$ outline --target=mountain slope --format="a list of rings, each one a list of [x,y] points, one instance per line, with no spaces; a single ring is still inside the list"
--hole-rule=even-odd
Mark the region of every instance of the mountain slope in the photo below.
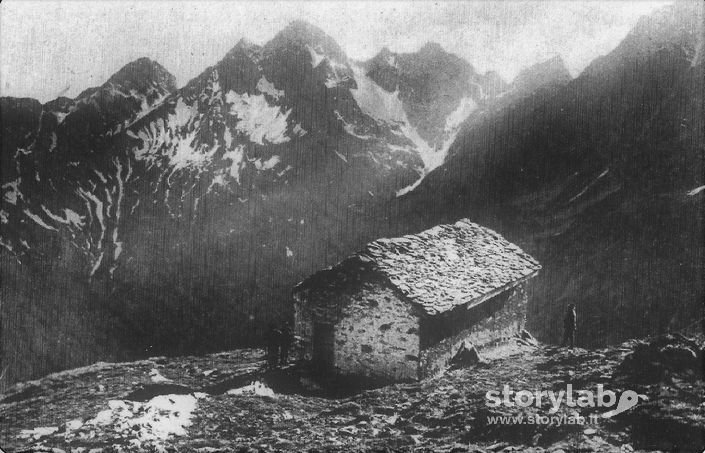
[[[569,82],[572,78],[560,55],[545,61],[537,64],[520,72],[512,82],[513,89],[520,93],[531,93],[540,88],[548,90]]]
[[[156,62],[141,59],[126,66],[102,86],[84,91],[76,99],[60,98],[42,106],[37,101],[0,98],[2,114],[2,204],[0,208],[0,269],[3,277],[2,294],[2,385],[18,376],[24,376],[107,357],[116,358],[117,342],[111,335],[125,327],[108,314],[112,308],[103,306],[95,286],[88,283],[89,275],[105,255],[120,255],[119,242],[113,239],[118,225],[111,218],[120,215],[120,200],[125,195],[120,183],[130,169],[117,170],[113,164],[116,158],[107,148],[112,136],[149,111],[174,89],[174,78]]]
[[[427,43],[418,52],[400,54],[391,52],[386,48],[363,65],[366,75],[386,92],[400,100],[398,122],[407,124],[401,128],[416,145],[425,166],[418,170],[422,177],[443,163],[451,145],[465,123],[471,120],[494,102],[499,95],[507,91],[509,87],[496,73],[478,74],[469,63],[454,55],[447,52],[437,43]],[[400,191],[398,195],[403,195],[420,184],[420,178],[415,184]]]
[[[578,337],[582,345],[600,345],[684,327],[702,317],[702,239],[703,133],[703,63],[693,64],[701,27],[702,10],[699,4],[679,3],[643,20],[612,53],[597,60],[572,82],[548,91],[540,91],[483,119],[458,138],[445,165],[430,174],[419,187],[403,201],[403,211],[416,220],[415,229],[467,216],[498,230],[540,260],[544,268],[533,286],[528,326],[544,341],[560,341],[562,315],[568,303],[577,303],[579,316]]]

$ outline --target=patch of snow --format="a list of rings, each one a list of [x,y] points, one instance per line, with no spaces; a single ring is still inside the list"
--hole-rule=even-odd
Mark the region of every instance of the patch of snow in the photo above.
[[[68,113],[60,112],[51,112],[56,116],[57,122],[57,124],[61,124],[64,120]]]
[[[470,115],[473,112],[477,109],[477,103],[470,97],[468,96],[461,99],[459,105],[446,119],[444,130],[445,133],[454,133]]]
[[[100,171],[96,170],[94,170],[94,173],[98,176],[102,183],[107,183],[107,179],[106,178]]]
[[[240,179],[240,168],[241,168],[244,155],[244,149],[242,146],[238,146],[232,151],[225,152],[222,157],[223,160],[230,160],[231,162],[229,172],[230,176],[236,180],[239,185]]]
[[[286,168],[276,174],[278,175],[276,176],[280,177],[282,176],[289,171],[293,169],[293,168],[291,165],[287,165]]]
[[[171,126],[175,128],[178,127],[182,127],[188,124],[191,119],[198,113],[196,106],[189,105],[184,102],[183,98],[179,97],[176,104],[174,113],[169,115],[168,121]]]
[[[347,158],[338,151],[336,150],[334,150],[335,154],[342,160],[346,163],[348,163],[348,162]]]
[[[357,66],[353,66],[353,70],[358,89],[351,89],[350,91],[358,105],[364,113],[376,120],[389,124],[408,123],[407,117],[401,101],[398,96],[398,89],[391,93],[383,89],[368,77],[364,73],[363,69]]]
[[[23,211],[25,215],[26,215],[33,220],[39,225],[44,228],[48,230],[55,231],[57,231],[57,229],[53,227],[46,224],[40,217],[35,214],[31,213],[28,209],[24,209]]]
[[[1,246],[7,249],[8,251],[13,252],[13,250],[12,246],[2,240],[2,238],[0,238],[0,246]]]
[[[229,395],[258,396],[273,397],[275,396],[274,391],[270,388],[257,380],[249,385],[235,389],[230,390],[226,392]]]
[[[106,228],[103,213],[103,204],[101,200],[97,198],[94,194],[82,188],[77,189],[77,194],[83,199],[86,204],[89,215],[91,212],[91,202],[96,205],[94,211],[100,227],[101,231],[97,244],[101,244],[103,240]]]
[[[280,161],[280,157],[275,155],[275,156],[270,157],[269,159],[265,161],[261,161],[261,159],[257,159],[254,164],[258,171],[259,170],[268,170],[274,168]]]
[[[236,126],[238,131],[249,136],[249,140],[262,146],[265,140],[273,144],[280,144],[290,141],[286,135],[287,119],[292,109],[284,112],[277,106],[271,106],[263,95],[249,95],[248,93],[240,94],[232,90],[226,94],[226,103],[231,104],[230,114],[236,116],[239,120]]]
[[[572,202],[583,195],[596,183],[609,172],[609,168],[607,168],[599,175],[592,181],[588,184],[576,195],[572,197],[569,201],[569,203]]]
[[[84,217],[69,209],[64,209],[65,217],[68,222],[73,225],[78,227],[83,226],[84,222]]]
[[[230,149],[233,141],[233,137],[231,132],[230,129],[226,127],[223,134],[223,138],[225,146],[226,151]]]
[[[56,148],[58,138],[55,132],[52,132],[51,139],[51,141],[48,152],[53,152]]]
[[[326,57],[322,54],[312,47],[308,45],[306,45],[306,47],[310,54],[311,58],[311,63],[314,68],[318,67],[321,63]]]
[[[126,132],[127,135],[135,139],[139,139],[141,138],[132,131],[133,130],[128,129]]]
[[[94,265],[92,267],[90,273],[89,271],[89,276],[91,277],[96,273],[100,266],[102,262],[104,256],[104,252],[100,252],[100,253],[95,261]]]
[[[345,64],[332,60],[328,59],[330,66],[332,70],[332,73],[328,72],[325,84],[327,88],[333,88],[337,86],[342,82],[349,80],[350,76],[346,73],[349,71],[349,66]],[[343,74],[339,73],[339,70],[344,71]]]
[[[395,193],[397,197],[402,196],[416,189],[430,172],[444,163],[451,145],[453,144],[464,122],[477,108],[477,103],[470,97],[468,96],[461,99],[459,105],[446,119],[444,130],[444,139],[440,148],[432,148],[421,138],[415,128],[411,127],[408,123],[403,124],[401,128],[405,135],[415,144],[424,165],[419,179],[409,186],[401,189]]]
[[[84,425],[93,426],[103,426],[108,425],[126,435],[134,436],[141,442],[158,442],[166,440],[172,436],[186,436],[186,428],[191,425],[191,416],[197,405],[197,399],[207,396],[201,392],[189,395],[180,395],[170,394],[157,396],[145,403],[119,400],[111,400],[107,403],[109,408],[98,413],[95,418],[88,420]]]
[[[687,193],[688,196],[694,196],[701,192],[705,190],[705,185],[703,185],[692,190]]]
[[[32,438],[36,440],[44,436],[50,435],[58,431],[60,429],[57,427],[38,427],[31,430],[22,430],[20,433],[20,437],[25,438]]]
[[[140,199],[137,199],[136,202],[131,208],[130,214],[133,215],[136,209],[139,205],[140,203]]]
[[[219,170],[215,175],[210,184],[208,188],[206,193],[210,193],[216,186],[225,187],[228,185],[228,181],[225,177],[224,171],[223,170]]]
[[[52,212],[47,208],[43,205],[41,205],[42,210],[53,220],[60,223],[64,224],[68,224],[69,222],[67,219],[57,215]]]
[[[372,138],[372,136],[366,135],[361,135],[356,133],[355,125],[348,123],[336,109],[334,113],[337,119],[343,123],[343,128],[348,134],[360,139],[367,140]]]
[[[18,199],[24,199],[19,189],[19,185],[21,182],[21,178],[17,178],[16,180],[6,183],[1,186],[3,190],[11,189],[3,193],[3,200],[13,205],[16,205]]]
[[[214,71],[212,75],[211,86],[212,97],[216,98],[219,93],[220,95],[221,90],[221,86],[219,82],[219,74],[217,70],[214,70]]]
[[[136,138],[140,139],[142,142],[141,148],[134,148],[134,155],[137,160],[154,160],[155,157],[152,153],[152,151],[159,150],[163,144],[167,143],[167,138],[173,137],[175,129],[167,133],[167,127],[163,119],[159,117],[156,121],[149,123],[149,128],[144,127],[138,131]],[[177,135],[175,139],[178,140],[181,135]]]
[[[400,129],[402,135],[412,142],[414,148],[425,165],[419,176],[422,180],[430,171],[443,163],[447,153],[447,149],[453,141],[449,138],[440,149],[432,147],[421,137],[416,129],[410,123],[399,97],[398,89],[391,93],[383,89],[366,76],[360,67],[354,65],[353,69],[358,88],[350,90],[358,105],[364,113],[378,121]],[[474,104],[466,101],[461,102],[461,106],[449,116],[451,122],[447,121],[447,125],[452,125],[459,121],[463,114],[467,112]],[[396,195],[401,196],[417,187],[421,181],[417,180],[414,184],[398,191]]]
[[[188,167],[200,166],[210,161],[217,150],[217,140],[210,150],[204,152],[200,150],[204,147],[198,145],[194,146],[198,133],[198,129],[194,129],[193,131],[187,134],[185,138],[180,139],[175,145],[172,153],[170,157],[170,162],[175,170]]]
[[[65,423],[66,429],[68,431],[73,431],[78,429],[82,427],[84,422],[80,419],[75,419]]]
[[[151,112],[165,100],[169,94],[168,92],[160,92],[158,96],[149,104],[146,98],[142,97],[141,108],[140,112],[135,116],[135,119],[130,122],[127,126],[128,127],[135,123],[144,117]],[[116,133],[120,132],[122,125],[118,125]],[[140,95],[135,97],[141,97]]]
[[[396,192],[396,196],[399,197],[404,195],[412,191],[418,187],[421,183],[425,177],[425,175],[421,174],[419,179],[417,180],[412,184],[399,190]]]
[[[83,426],[83,422],[84,421],[79,418],[77,418],[77,419],[66,422],[66,431],[74,431],[78,429],[82,426]]]
[[[294,127],[293,129],[293,133],[298,136],[301,137],[307,134],[307,131],[302,128],[300,124],[297,123]]]
[[[274,98],[278,100],[278,99],[286,94],[283,90],[278,90],[273,83],[268,81],[263,75],[259,80],[257,84],[256,88],[260,93],[267,94]]]
[[[133,87],[128,94],[135,99],[140,101],[140,112],[144,112],[149,110],[149,105],[146,99],[146,97],[141,94],[135,89]]]
[[[407,146],[402,146],[391,144],[387,144],[387,148],[390,150],[400,152],[410,152],[411,148]],[[377,162],[378,162],[376,158],[370,153],[370,156]]]
[[[156,369],[152,368],[149,374],[151,381],[154,383],[166,383],[173,382],[172,380],[165,377]]]

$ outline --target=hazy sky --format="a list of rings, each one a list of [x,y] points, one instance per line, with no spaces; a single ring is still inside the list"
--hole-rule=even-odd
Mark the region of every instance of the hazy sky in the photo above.
[[[61,95],[73,97],[86,88],[99,85],[126,63],[145,55],[159,62],[175,75],[180,86],[219,60],[242,36],[262,45],[292,20],[302,18],[320,27],[337,41],[351,58],[369,59],[384,46],[399,52],[414,51],[428,41],[437,41],[448,51],[463,57],[480,71],[496,70],[509,82],[522,68],[559,54],[563,57],[573,75],[577,75],[592,59],[613,49],[640,17],[669,2],[600,2],[596,1],[510,2],[416,2],[340,1],[332,2],[296,1],[217,2],[197,1],[44,1],[4,0],[0,5],[0,95],[34,97],[44,102]]]

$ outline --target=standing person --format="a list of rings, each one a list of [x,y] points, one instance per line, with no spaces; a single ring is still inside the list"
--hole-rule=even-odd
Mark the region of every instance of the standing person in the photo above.
[[[290,350],[293,343],[294,337],[293,329],[291,327],[290,323],[286,322],[281,330],[280,343],[280,365],[284,366],[287,364]]]
[[[569,304],[565,314],[564,321],[564,334],[562,344],[562,346],[566,346],[567,343],[570,342],[570,349],[574,348],[575,342],[575,334],[577,326],[577,321],[576,308],[574,304]]]
[[[281,340],[281,331],[277,329],[274,323],[270,322],[267,333],[265,338],[267,349],[267,356],[268,366],[272,368],[276,367],[279,356],[279,348]]]

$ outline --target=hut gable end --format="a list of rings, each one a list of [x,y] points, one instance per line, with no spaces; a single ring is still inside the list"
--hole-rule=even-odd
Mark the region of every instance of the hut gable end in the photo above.
[[[418,373],[420,346],[418,310],[403,299],[402,295],[387,282],[378,281],[374,284],[365,285],[352,295],[345,307],[340,321],[335,327],[335,365],[339,372],[354,375],[379,376],[394,380],[416,379]]]

